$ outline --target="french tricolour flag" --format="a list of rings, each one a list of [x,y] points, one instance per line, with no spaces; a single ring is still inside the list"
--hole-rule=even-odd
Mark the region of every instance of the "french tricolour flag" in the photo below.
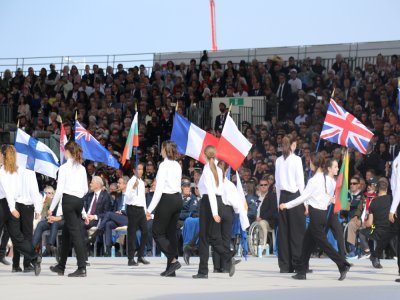
[[[217,147],[218,143],[218,138],[209,133],[208,133],[192,123],[177,113],[175,113],[172,132],[171,136],[171,140],[177,144],[177,148],[180,153],[191,157],[199,161],[204,164],[206,163],[204,155],[204,150],[206,146],[211,145]]]
[[[239,130],[236,125],[234,121],[228,113],[219,141],[217,149],[217,155],[218,159],[223,160],[231,166],[235,171],[240,167],[251,148],[252,144],[247,140]]]

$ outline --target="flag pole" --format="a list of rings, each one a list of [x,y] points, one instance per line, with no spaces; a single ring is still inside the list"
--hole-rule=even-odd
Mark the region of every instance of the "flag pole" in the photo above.
[[[317,144],[316,151],[315,152],[317,153],[319,149],[321,138],[320,136]],[[335,93],[335,88],[334,88],[331,94],[331,98],[333,98]]]

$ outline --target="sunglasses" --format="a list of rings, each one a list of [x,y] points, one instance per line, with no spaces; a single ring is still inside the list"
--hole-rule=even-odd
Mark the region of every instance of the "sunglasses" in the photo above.
[[[356,185],[360,183],[357,182],[350,182],[350,185]]]
[[[260,184],[260,187],[264,187],[269,185],[268,184]]]

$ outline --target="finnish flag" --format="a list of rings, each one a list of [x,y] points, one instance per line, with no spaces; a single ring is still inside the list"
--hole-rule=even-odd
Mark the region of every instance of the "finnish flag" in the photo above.
[[[17,154],[17,162],[18,166],[31,170],[56,179],[56,175],[59,168],[58,158],[52,150],[47,146],[43,143],[33,138],[22,130],[17,128],[17,134],[15,143],[15,147]]]

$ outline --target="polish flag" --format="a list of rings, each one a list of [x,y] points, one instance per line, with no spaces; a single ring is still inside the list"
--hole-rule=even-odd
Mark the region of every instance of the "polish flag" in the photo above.
[[[205,165],[206,161],[204,155],[204,150],[208,145],[212,145],[217,147],[218,143],[218,138],[207,132],[203,130],[183,117],[179,114],[175,113],[172,132],[171,136],[171,140],[176,143],[178,152],[185,155],[189,156],[199,161]]]
[[[250,150],[252,145],[243,135],[239,130],[236,125],[234,121],[228,113],[218,145],[217,150],[217,155],[218,159],[223,160],[231,166],[235,171],[240,167]]]
[[[64,126],[61,122],[60,140],[60,164],[62,164],[66,162],[65,155],[65,146],[67,143],[68,142]]]

